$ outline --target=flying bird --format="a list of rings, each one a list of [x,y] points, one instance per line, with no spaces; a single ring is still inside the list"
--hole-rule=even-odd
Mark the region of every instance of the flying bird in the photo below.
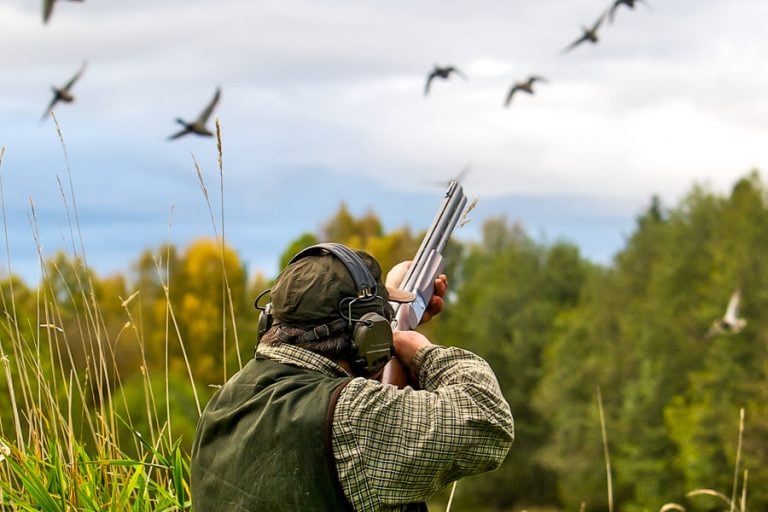
[[[714,321],[707,334],[707,338],[711,337],[725,331],[736,333],[740,332],[746,325],[746,319],[738,318],[741,294],[739,288],[732,293],[726,311],[723,317]]]
[[[586,42],[590,42],[594,44],[598,42],[598,36],[597,32],[604,18],[604,15],[601,15],[593,25],[592,27],[582,27],[582,35],[567,47],[563,49],[563,53],[571,50],[582,43]]]
[[[534,94],[533,87],[533,83],[538,82],[546,83],[548,81],[540,76],[534,75],[530,75],[526,81],[521,81],[515,82],[508,92],[505,102],[505,107],[508,107],[511,102],[513,96],[517,91],[521,91],[530,94]]]
[[[448,79],[451,74],[455,74],[461,77],[465,80],[468,78],[457,68],[452,66],[442,67],[435,65],[434,69],[430,73],[427,78],[424,95],[425,94],[426,96],[429,92],[431,83],[434,78]]]
[[[50,114],[56,104],[60,101],[68,103],[73,102],[75,98],[72,94],[71,89],[81,76],[85,69],[88,62],[84,62],[79,71],[65,84],[60,89],[52,85],[52,88],[54,95],[48,107],[42,116],[41,121],[46,119]]]
[[[43,23],[47,23],[52,13],[53,7],[56,0],[43,0]],[[82,0],[70,0],[73,1],[84,1]]]
[[[614,0],[609,8],[607,13],[609,21],[613,22],[616,10],[622,5],[626,5],[628,8],[633,9],[637,3],[639,3],[643,0]]]
[[[431,185],[439,186],[444,187],[450,186],[451,182],[455,181],[460,184],[466,176],[471,170],[471,165],[468,164],[461,170],[459,174],[454,177],[447,180],[429,180],[424,182]]]
[[[204,136],[211,136],[214,134],[207,129],[205,125],[213,110],[219,101],[220,95],[220,88],[217,88],[213,97],[209,103],[196,119],[192,122],[187,122],[179,118],[175,119],[177,123],[181,124],[184,128],[178,132],[170,136],[167,140],[173,140],[190,133],[193,133]]]

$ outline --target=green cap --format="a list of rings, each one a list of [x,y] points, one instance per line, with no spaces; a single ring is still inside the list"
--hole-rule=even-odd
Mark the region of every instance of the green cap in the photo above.
[[[328,252],[304,256],[291,263],[280,273],[271,290],[272,315],[277,323],[295,327],[312,327],[343,317],[339,310],[342,300],[347,299],[342,307],[346,308],[350,300],[358,297],[358,290],[351,272],[342,260]],[[351,313],[353,318],[358,318],[369,312],[376,312],[390,319],[393,311],[388,301],[401,302],[412,302],[415,298],[414,294],[402,290],[385,287],[381,279],[381,267],[373,257],[362,251],[354,251],[366,265],[376,282],[376,297],[366,300],[357,300],[352,303]],[[345,308],[344,316],[350,314]]]

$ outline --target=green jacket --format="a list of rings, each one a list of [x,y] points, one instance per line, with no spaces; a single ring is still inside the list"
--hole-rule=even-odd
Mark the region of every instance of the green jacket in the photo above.
[[[207,405],[199,422],[192,453],[192,469],[193,510],[197,512],[220,511],[301,511],[314,512],[352,510],[338,483],[331,445],[331,427],[336,399],[350,378],[335,378],[313,371],[264,359],[253,359],[220,389]]]

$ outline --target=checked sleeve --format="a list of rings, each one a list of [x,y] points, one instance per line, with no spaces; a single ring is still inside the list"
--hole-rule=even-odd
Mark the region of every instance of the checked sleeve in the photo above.
[[[416,354],[414,361],[418,369],[421,390],[401,389],[364,378],[353,379],[342,392],[336,405],[333,427],[333,451],[342,488],[356,510],[385,511],[400,510],[403,504],[424,501],[442,488],[459,478],[495,469],[501,464],[511,446],[514,433],[511,412],[490,366],[479,356],[462,349],[431,346]]]

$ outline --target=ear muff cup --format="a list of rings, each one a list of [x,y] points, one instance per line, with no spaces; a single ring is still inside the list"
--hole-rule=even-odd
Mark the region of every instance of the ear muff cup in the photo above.
[[[273,317],[271,313],[271,303],[267,303],[263,308],[259,316],[258,325],[257,337],[256,341],[259,342],[261,338],[271,327],[273,323]]]
[[[373,374],[384,366],[392,356],[393,348],[393,335],[390,322],[383,316],[374,312],[365,313],[355,324],[352,332],[353,354],[353,365],[369,374]]]

